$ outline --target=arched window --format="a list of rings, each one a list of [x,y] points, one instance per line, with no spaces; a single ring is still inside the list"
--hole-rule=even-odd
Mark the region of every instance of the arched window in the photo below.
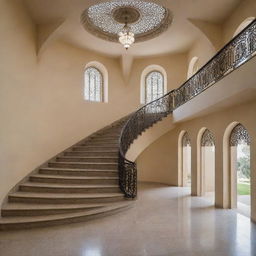
[[[158,71],[153,71],[149,73],[148,73],[145,80],[145,102],[148,103],[164,95],[164,77],[162,73]]]
[[[103,101],[103,76],[102,74],[97,68],[93,67],[89,67],[87,68],[86,68],[84,76],[84,99],[90,101],[100,102]]]
[[[160,97],[167,93],[167,74],[165,70],[162,66],[154,64],[148,66],[143,70],[141,74],[140,89],[140,103],[143,104],[147,103]]]

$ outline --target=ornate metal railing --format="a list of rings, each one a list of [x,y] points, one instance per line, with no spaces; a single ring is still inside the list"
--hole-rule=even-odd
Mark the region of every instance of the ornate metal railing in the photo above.
[[[177,89],[167,93],[166,95],[145,105],[133,114],[131,116],[123,127],[120,138],[119,163],[120,187],[127,198],[135,198],[137,194],[137,171],[135,163],[125,158],[125,155],[133,141],[145,130],[172,112],[172,111],[196,96],[239,67],[254,56],[256,53],[256,19],[251,23],[245,29],[234,38],[226,45],[209,61],[195,74]]]

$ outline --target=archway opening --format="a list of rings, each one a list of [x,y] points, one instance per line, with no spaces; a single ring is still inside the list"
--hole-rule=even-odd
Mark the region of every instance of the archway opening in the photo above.
[[[191,144],[189,136],[187,132],[185,132],[182,138],[182,186],[191,188]]]
[[[248,133],[245,127],[241,124],[237,124],[233,129],[230,136],[230,157],[231,165],[230,163],[231,191],[231,208],[237,208],[239,212],[249,217],[251,209],[251,183],[250,160],[250,138]]]
[[[206,129],[205,130],[201,139],[201,165],[200,186],[200,195],[204,197],[210,202],[214,205],[215,197],[215,140],[213,135],[210,130]]]

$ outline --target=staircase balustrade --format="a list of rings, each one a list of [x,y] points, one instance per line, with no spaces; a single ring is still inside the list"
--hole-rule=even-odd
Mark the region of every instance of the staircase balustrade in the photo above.
[[[164,117],[173,112],[175,109],[184,104],[210,87],[224,77],[238,68],[253,57],[255,56],[256,50],[256,19],[251,23],[225,46],[196,73],[182,85],[178,88],[169,92],[160,98],[153,101],[145,105],[137,111],[133,113],[124,126],[121,133],[119,143],[119,178],[120,188],[127,198],[135,198],[137,195],[137,172],[136,163],[128,160],[125,156],[130,146],[137,137],[144,131],[155,123],[159,121]]]

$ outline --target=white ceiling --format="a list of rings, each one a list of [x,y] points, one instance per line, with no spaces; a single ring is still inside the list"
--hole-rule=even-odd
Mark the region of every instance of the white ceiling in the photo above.
[[[173,23],[167,31],[158,37],[147,41],[135,44],[128,50],[131,55],[135,57],[175,53],[187,50],[194,42],[200,32],[190,23],[188,19],[197,19],[215,23],[222,23],[238,5],[241,0],[155,0],[153,1],[161,4],[170,9],[173,14]],[[94,4],[101,2],[106,2],[103,0],[24,0],[30,12],[32,17],[36,24],[48,24],[55,22],[61,18],[65,21],[55,33],[58,33],[56,38],[60,38],[80,48],[88,49],[112,56],[119,56],[123,54],[125,50],[120,44],[106,41],[98,38],[85,31],[80,22],[80,16],[83,10]]]

